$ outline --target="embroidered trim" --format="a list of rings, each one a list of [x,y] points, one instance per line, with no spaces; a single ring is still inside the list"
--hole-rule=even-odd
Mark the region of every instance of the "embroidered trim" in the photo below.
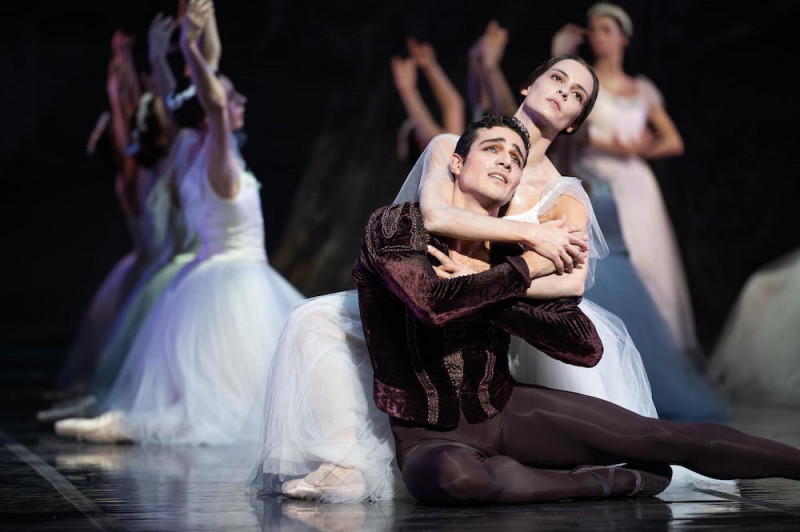
[[[428,412],[427,419],[427,423],[433,425],[438,424],[439,414],[439,397],[436,389],[427,373],[423,368],[422,361],[418,349],[418,344],[416,340],[416,320],[410,309],[407,306],[405,311],[407,340],[411,353],[411,359],[413,368],[420,384],[425,392],[426,396]]]
[[[488,386],[494,375],[494,369],[495,355],[488,350],[484,352],[487,354],[486,363],[484,371],[484,375],[479,383],[478,394],[479,399],[482,410],[486,413],[488,417],[492,417],[498,413],[498,410],[491,405]]]

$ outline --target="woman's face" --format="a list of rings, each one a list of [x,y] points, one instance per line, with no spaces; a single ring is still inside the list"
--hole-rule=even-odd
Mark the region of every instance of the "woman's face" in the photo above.
[[[623,33],[619,25],[612,17],[603,15],[591,17],[588,22],[589,38],[589,43],[595,57],[603,57],[621,53],[628,44],[628,39]]]
[[[545,136],[555,135],[571,127],[582,111],[584,106],[595,89],[592,75],[584,65],[572,59],[565,59],[554,64],[534,81],[530,87],[522,90],[525,99],[523,103],[526,113],[533,117],[534,122]]]
[[[245,105],[248,99],[242,94],[237,92],[232,82],[226,76],[221,76],[220,79],[226,93],[228,102],[228,111],[231,131],[236,131],[244,127],[245,121]]]

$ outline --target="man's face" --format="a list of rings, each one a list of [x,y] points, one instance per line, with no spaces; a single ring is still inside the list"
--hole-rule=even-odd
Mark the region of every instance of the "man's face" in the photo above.
[[[577,61],[566,59],[556,63],[539,77],[534,82],[530,87],[521,90],[525,98],[523,105],[527,113],[534,117],[534,121],[541,130],[544,135],[568,130],[579,116],[592,91],[596,90],[593,83],[593,79],[588,69]]]
[[[498,126],[479,130],[466,158],[462,159],[455,154],[451,162],[451,168],[455,176],[459,190],[474,197],[479,203],[488,209],[497,208],[507,203],[511,198],[520,182],[522,171],[527,154],[524,142],[518,133],[506,127]]]

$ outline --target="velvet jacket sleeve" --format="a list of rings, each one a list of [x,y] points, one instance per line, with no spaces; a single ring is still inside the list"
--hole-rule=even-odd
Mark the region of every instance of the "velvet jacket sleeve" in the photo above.
[[[368,223],[361,255],[354,271],[354,276],[365,275],[369,272],[379,277],[382,284],[405,303],[423,324],[433,327],[441,326],[452,320],[472,314],[491,304],[520,295],[530,284],[529,270],[524,260],[519,257],[510,256],[488,270],[474,275],[445,279],[437,277],[427,253],[427,244],[443,247],[441,243],[432,239],[423,226],[421,214],[417,205],[412,203],[386,206],[375,212]]]
[[[564,297],[558,299],[543,301],[520,298],[494,306],[486,315],[499,327],[509,333],[520,337],[541,351],[565,363],[592,368],[600,361],[603,351],[603,346],[593,323],[578,307],[581,297]]]

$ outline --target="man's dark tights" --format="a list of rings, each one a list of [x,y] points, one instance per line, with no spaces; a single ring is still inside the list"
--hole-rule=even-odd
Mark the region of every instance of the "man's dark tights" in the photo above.
[[[681,465],[707,476],[720,479],[782,477],[800,480],[800,450],[774,441],[752,436],[722,425],[710,423],[680,423],[643,417],[606,401],[584,395],[519,384],[502,413],[482,423],[469,424],[462,418],[458,429],[442,430],[391,419],[398,461],[409,492],[423,503],[440,505],[537,502],[604,495],[604,489],[597,476],[587,472],[562,473],[551,469],[570,469],[580,465],[604,465],[632,462],[643,465],[670,464]],[[626,494],[634,488],[633,473],[617,470],[610,494]]]

